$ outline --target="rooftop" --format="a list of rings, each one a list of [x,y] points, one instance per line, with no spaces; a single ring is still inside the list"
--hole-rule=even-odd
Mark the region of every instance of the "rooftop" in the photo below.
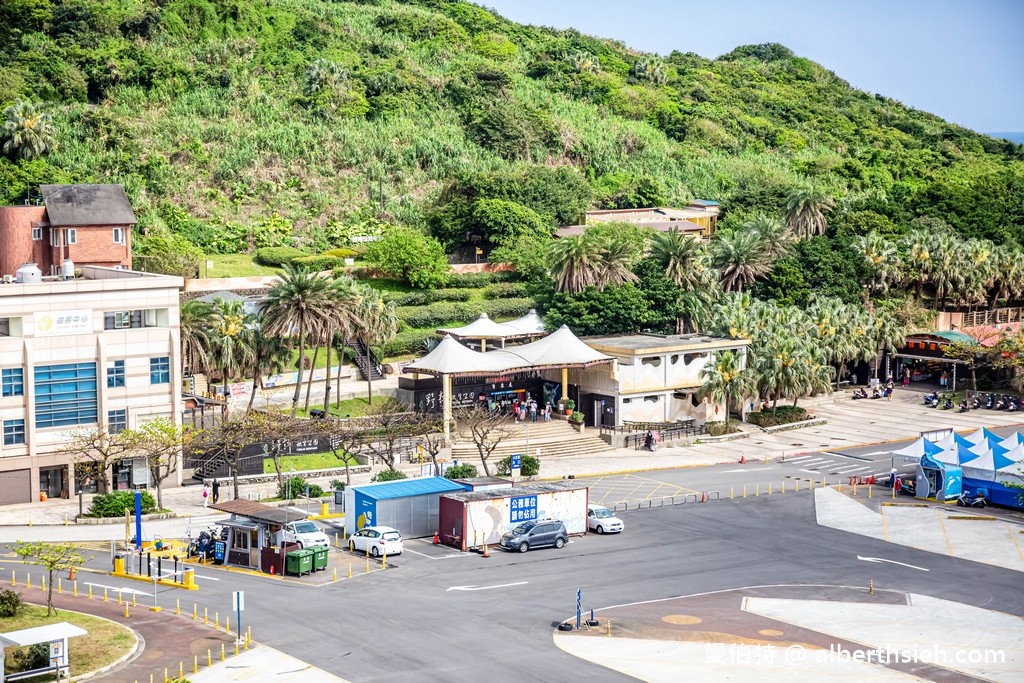
[[[56,227],[66,227],[101,225],[135,225],[137,221],[123,187],[115,184],[102,185],[41,185],[40,189],[43,195],[49,224]]]
[[[628,220],[624,217],[622,222],[629,222],[641,227],[649,228],[659,232],[668,232],[674,229],[684,232],[699,232],[705,229],[701,226],[688,220]],[[577,225],[562,227],[555,231],[555,236],[564,238],[581,234],[592,225]],[[599,221],[594,219],[593,223],[611,222],[615,219],[602,217]]]
[[[568,481],[557,481],[553,482],[518,486],[511,488],[481,489],[444,494],[446,498],[462,501],[476,501],[500,499],[514,497],[586,489],[586,485]]]
[[[749,340],[720,337],[698,334],[662,335],[647,333],[615,335],[583,338],[583,340],[588,346],[607,353],[643,353],[692,350],[714,348],[735,348],[749,345]]]
[[[0,296],[20,296],[34,294],[68,294],[86,291],[95,291],[174,288],[179,289],[183,287],[184,281],[182,277],[89,265],[75,265],[76,277],[67,279],[57,276],[42,276],[41,280],[36,282],[0,282]]]
[[[306,518],[306,513],[298,511],[293,508],[286,509],[273,507],[251,500],[240,498],[208,505],[210,508],[267,524],[280,525]]]
[[[438,493],[445,493],[465,490],[462,486],[451,480],[441,477],[423,477],[417,478],[377,483],[355,487],[354,492],[375,500],[383,500]]]

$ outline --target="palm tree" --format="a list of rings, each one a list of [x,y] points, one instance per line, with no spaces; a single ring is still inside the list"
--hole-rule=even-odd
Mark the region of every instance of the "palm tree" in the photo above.
[[[874,323],[875,323],[874,338],[878,350],[875,355],[874,370],[874,376],[878,379],[878,367],[881,354],[886,352],[891,353],[905,344],[907,331],[900,321],[892,315],[884,311],[875,316]]]
[[[263,327],[263,320],[259,319],[246,327],[246,343],[251,350],[248,366],[248,370],[252,376],[252,387],[247,410],[251,412],[258,389],[262,387],[262,375],[282,372],[290,360],[292,348],[290,342],[287,338],[264,334]]]
[[[552,244],[548,252],[550,268],[558,291],[577,295],[590,286],[596,286],[601,268],[601,247],[592,239],[588,239],[585,232],[579,235],[559,239]]]
[[[788,225],[794,234],[800,237],[809,237],[815,235],[823,235],[827,228],[828,223],[825,213],[834,207],[834,198],[814,188],[801,188],[790,193],[785,202],[785,210]]]
[[[269,335],[292,336],[298,338],[298,376],[292,404],[293,416],[297,414],[303,376],[305,344],[309,330],[318,324],[332,307],[330,282],[304,268],[296,268],[289,263],[280,281],[267,293],[264,317],[264,332]]]
[[[1024,290],[1024,252],[1001,245],[995,252],[994,261],[995,259],[993,290],[990,308],[994,310],[1000,299],[1019,298]]]
[[[707,270],[707,249],[702,241],[676,228],[672,228],[667,232],[654,232],[651,238],[650,254],[665,270],[666,277],[684,290],[692,290],[701,284],[702,272]]]
[[[327,355],[325,377],[324,410],[325,414],[329,413],[331,380],[330,372],[331,364],[331,354],[334,347],[335,337],[340,334],[342,340],[347,339],[355,328],[358,304],[361,298],[360,289],[354,280],[348,277],[339,277],[331,282],[331,301],[333,305],[324,320],[325,325],[323,341],[326,347]],[[307,386],[306,409],[308,410],[310,392]],[[311,385],[312,372],[309,379]]]
[[[208,373],[210,368],[209,355],[213,345],[213,332],[210,326],[214,316],[212,307],[207,303],[197,300],[185,302],[180,308],[180,320],[179,324],[182,355],[185,366],[189,373]]]
[[[251,362],[252,350],[247,342],[246,325],[252,322],[243,310],[242,302],[238,300],[228,301],[218,297],[214,300],[212,321],[214,355],[222,370],[225,401],[230,395],[228,385],[232,375],[232,369]]]
[[[637,62],[634,66],[631,72],[635,79],[658,85],[664,84],[667,80],[667,73],[664,62],[655,58],[646,58]]]
[[[717,233],[711,244],[711,258],[713,266],[720,271],[722,284],[726,292],[735,290],[742,292],[744,286],[753,282],[759,277],[770,271],[771,263],[767,256],[767,246],[755,233],[741,230]]]
[[[13,158],[29,160],[38,159],[54,147],[56,134],[51,115],[42,111],[42,105],[19,99],[4,110],[5,121],[0,135],[4,140],[3,151]]]
[[[742,228],[757,235],[766,246],[766,255],[771,261],[784,256],[792,249],[793,234],[789,226],[780,218],[763,214],[758,214],[751,219],[743,223]]]
[[[802,388],[801,377],[806,345],[805,340],[796,338],[783,330],[778,330],[776,334],[771,335],[757,352],[755,366],[758,387],[765,395],[772,397],[772,413],[776,412],[778,398],[800,393]]]
[[[793,394],[794,399],[793,406],[797,406],[800,395],[804,394],[812,396],[819,393],[831,392],[831,383],[834,378],[834,369],[828,363],[823,351],[813,344],[806,344],[803,360],[803,365],[799,380],[801,385],[801,389]]]
[[[617,287],[624,284],[636,282],[639,278],[632,272],[635,250],[633,245],[627,238],[615,236],[606,235],[594,240],[600,251],[600,262],[595,285],[600,291],[611,285]]]
[[[866,293],[869,290],[882,293],[887,292],[891,284],[899,279],[899,269],[901,264],[896,245],[882,237],[877,232],[873,231],[867,235],[857,238],[853,244],[853,248],[867,264],[871,280],[863,285]],[[870,298],[865,293],[865,305],[869,304]]]
[[[380,344],[389,341],[397,332],[399,324],[394,304],[390,302],[386,302],[378,291],[367,286],[363,288],[361,303],[356,312],[355,329],[356,333],[368,350],[372,344]],[[368,374],[368,401],[372,406],[372,379]]]
[[[566,60],[577,73],[597,73],[600,68],[600,63],[597,57],[591,53],[583,52],[576,52],[567,56]]]
[[[945,234],[933,235],[930,241],[930,260],[923,265],[930,281],[934,284],[936,292],[936,301],[944,310],[947,297],[961,283],[963,276],[960,260],[960,242],[951,235]]]
[[[706,364],[699,374],[703,384],[698,392],[698,396],[710,398],[714,403],[725,402],[725,420],[728,425],[730,410],[730,405],[740,401],[751,394],[753,386],[749,372],[740,368],[740,357],[735,351],[727,350],[715,355],[711,361]]]
[[[915,274],[916,284],[916,301],[921,302],[923,295],[923,286],[928,277],[928,265],[931,259],[931,251],[932,235],[925,230],[917,229],[909,232],[902,238],[901,245],[906,253],[905,259],[908,270]]]

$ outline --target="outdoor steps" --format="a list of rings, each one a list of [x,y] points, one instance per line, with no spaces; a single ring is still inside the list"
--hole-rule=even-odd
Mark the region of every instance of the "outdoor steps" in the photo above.
[[[494,462],[513,454],[528,454],[536,456],[539,447],[541,458],[580,455],[585,455],[613,450],[611,446],[601,439],[597,428],[586,428],[582,435],[566,422],[559,420],[553,420],[549,423],[539,422],[528,422],[529,440],[529,451],[527,451],[527,428],[522,424],[515,424],[510,421],[508,426],[513,435],[504,440],[492,453],[489,461]],[[479,459],[479,453],[470,435],[458,435],[452,453],[453,459],[471,461]]]

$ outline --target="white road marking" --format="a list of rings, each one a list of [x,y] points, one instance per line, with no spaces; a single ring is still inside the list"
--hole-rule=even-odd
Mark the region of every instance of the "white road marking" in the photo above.
[[[527,584],[528,580],[519,582],[504,584],[489,586],[457,586],[449,587],[445,592],[454,591],[475,591],[486,590],[496,588],[516,586]]]
[[[729,470],[721,472],[724,473],[733,473],[744,472],[753,471],[749,469],[735,469],[733,470]]]
[[[929,569],[896,561],[880,558],[868,557],[864,557],[857,555],[857,559],[874,563],[888,563],[927,572],[930,571]]]
[[[795,462],[804,460],[812,458],[813,456],[808,455],[806,456],[800,456],[788,458],[784,461],[787,462]]]
[[[213,581],[217,581],[221,580],[220,578],[216,578],[214,577],[196,574],[194,578],[199,579],[209,580]]]
[[[95,583],[85,582],[85,585],[103,589],[107,589],[113,592],[125,593],[146,596],[151,596],[152,594],[147,592],[125,587],[121,587]]]

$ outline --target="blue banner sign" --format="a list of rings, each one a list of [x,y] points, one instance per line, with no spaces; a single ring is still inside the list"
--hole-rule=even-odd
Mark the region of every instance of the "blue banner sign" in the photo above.
[[[515,497],[510,499],[510,522],[514,523],[519,522],[537,520],[537,495],[531,496]]]

